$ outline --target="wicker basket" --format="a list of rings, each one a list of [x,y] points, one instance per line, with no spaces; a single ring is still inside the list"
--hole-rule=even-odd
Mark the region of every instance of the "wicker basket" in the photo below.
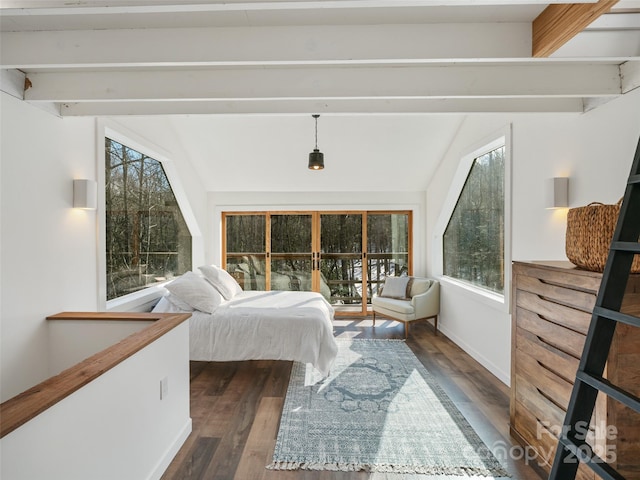
[[[603,204],[595,201],[587,206],[569,209],[567,221],[566,243],[565,247],[567,257],[572,263],[581,268],[592,271],[602,272],[608,257],[610,246],[618,219],[622,198],[617,204]],[[631,273],[640,273],[640,255],[636,255],[631,268]]]

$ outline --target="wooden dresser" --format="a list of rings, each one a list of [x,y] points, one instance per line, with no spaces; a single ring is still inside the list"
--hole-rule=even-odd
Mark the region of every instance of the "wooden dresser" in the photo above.
[[[601,279],[601,274],[578,269],[569,262],[513,262],[511,399],[510,410],[511,433],[530,453],[535,451],[538,457],[532,462],[548,473],[554,458],[557,443],[556,436],[561,429]],[[600,456],[615,464],[617,469],[628,479],[640,479],[640,415],[612,400],[600,394],[590,428],[589,442]],[[614,383],[640,396],[640,329],[618,324],[604,376]],[[640,317],[640,275],[633,275],[630,279],[621,311]],[[582,464],[576,478],[585,479],[600,478]]]

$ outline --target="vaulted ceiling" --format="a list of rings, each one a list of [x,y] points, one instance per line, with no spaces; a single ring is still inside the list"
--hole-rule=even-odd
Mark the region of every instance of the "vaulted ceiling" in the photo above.
[[[307,116],[313,113],[331,116],[364,116],[380,118],[377,132],[389,131],[385,115],[417,116],[414,125],[440,132],[415,151],[417,160],[441,155],[463,115],[480,113],[539,112],[582,113],[640,86],[640,0],[596,0],[564,3],[533,0],[238,0],[206,2],[199,0],[0,0],[0,54],[2,90],[61,116],[162,116],[188,145],[204,179],[214,173],[206,170],[207,158],[228,136],[241,138],[246,128],[268,132],[269,125],[255,119],[230,135],[222,134],[217,147],[201,137],[219,126],[219,133],[233,123],[219,119],[231,115]],[[295,128],[285,122],[278,124],[283,133]],[[208,189],[221,188],[222,184],[205,180]],[[395,141],[407,143],[402,133]],[[304,129],[313,127],[308,117]],[[336,122],[335,132],[344,127]]]

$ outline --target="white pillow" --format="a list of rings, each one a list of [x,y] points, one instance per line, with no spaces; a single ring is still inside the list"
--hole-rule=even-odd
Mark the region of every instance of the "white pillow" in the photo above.
[[[179,310],[188,312],[194,310],[192,306],[185,302],[179,299],[176,295],[169,293],[166,297],[167,301],[172,305]]]
[[[190,305],[180,300],[172,294],[167,294],[161,298],[151,311],[157,313],[176,313],[193,312],[194,310]]]
[[[230,300],[237,294],[242,292],[242,289],[235,279],[225,270],[215,265],[207,265],[198,267],[204,276],[220,293],[226,300]]]
[[[381,297],[386,297],[402,299],[406,299],[407,289],[407,285],[409,281],[409,276],[404,276],[398,277],[390,276],[386,277],[381,295]]]
[[[180,300],[188,304],[195,309],[201,311],[211,314],[222,301],[222,297],[218,291],[202,277],[192,272],[187,272],[166,285],[165,287],[169,292]]]

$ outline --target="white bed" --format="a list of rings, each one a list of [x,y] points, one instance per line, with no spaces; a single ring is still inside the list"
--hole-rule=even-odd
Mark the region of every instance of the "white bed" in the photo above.
[[[337,346],[334,338],[332,321],[334,310],[321,294],[312,292],[268,291],[244,291],[219,304],[211,314],[193,309],[190,321],[190,360],[227,361],[268,359],[273,360],[291,360],[312,364],[322,375],[327,375],[337,353]],[[153,311],[180,310],[164,296]]]

